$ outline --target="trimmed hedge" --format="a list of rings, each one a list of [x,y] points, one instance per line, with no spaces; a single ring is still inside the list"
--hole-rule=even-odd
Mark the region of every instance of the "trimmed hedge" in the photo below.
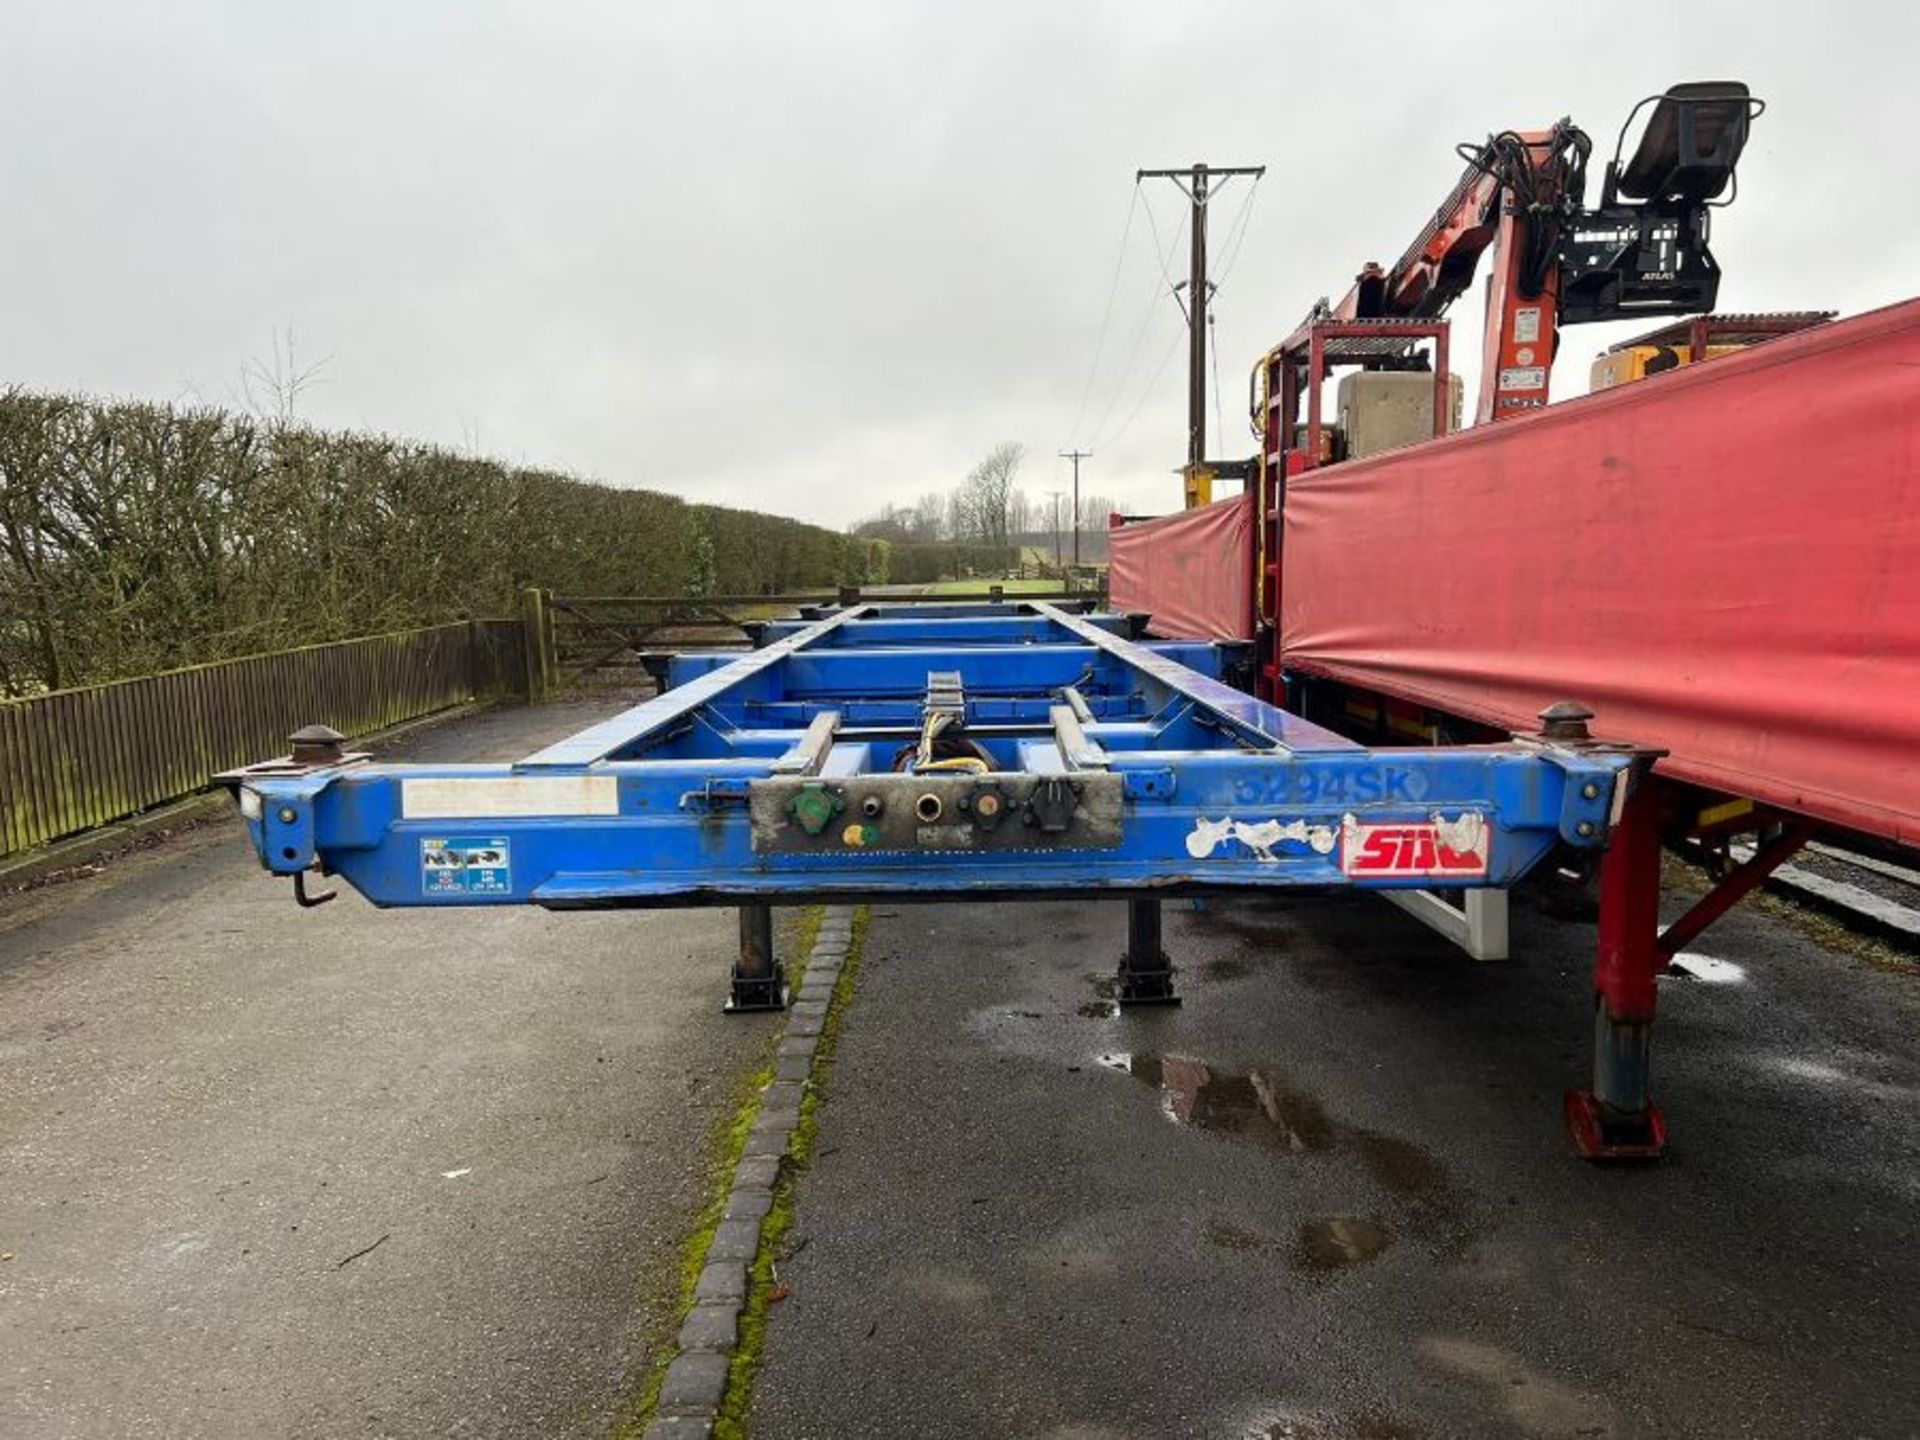
[[[325,432],[220,412],[15,391],[0,391],[0,694],[26,694],[319,641],[511,611],[516,590],[530,584],[574,594],[681,594],[692,584],[721,593],[767,593],[884,579],[885,550],[817,526],[761,513],[688,503],[657,491],[612,487],[553,472],[520,468],[383,435]]]

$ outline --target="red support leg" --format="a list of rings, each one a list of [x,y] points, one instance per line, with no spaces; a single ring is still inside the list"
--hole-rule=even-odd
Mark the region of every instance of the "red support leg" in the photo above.
[[[1818,830],[1811,822],[1797,822],[1786,826],[1760,847],[1753,857],[1725,877],[1685,914],[1662,934],[1658,944],[1663,966],[1701,934],[1705,929],[1753,890],[1759,888],[1774,871],[1807,844]]]
[[[1651,1035],[1656,1006],[1657,976],[1664,963],[1658,936],[1661,847],[1658,795],[1651,777],[1641,773],[1602,859],[1595,985],[1595,1042],[1592,1090],[1568,1093],[1565,1116],[1576,1147],[1588,1159],[1636,1159],[1658,1157],[1667,1143],[1664,1118],[1649,1094]]]

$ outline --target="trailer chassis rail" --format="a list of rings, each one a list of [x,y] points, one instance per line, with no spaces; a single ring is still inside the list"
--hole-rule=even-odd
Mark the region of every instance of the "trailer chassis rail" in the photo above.
[[[338,876],[378,906],[539,905],[554,909],[739,905],[743,939],[730,990],[734,1008],[777,1008],[783,1001],[767,907],[842,898],[1110,896],[1132,902],[1120,994],[1129,1003],[1173,1001],[1173,969],[1161,946],[1158,903],[1167,894],[1315,887],[1418,889],[1508,886],[1559,847],[1599,850],[1620,822],[1646,757],[1554,728],[1499,744],[1433,749],[1369,749],[1223,684],[1224,647],[1130,641],[1124,616],[1078,615],[1041,602],[847,606],[811,621],[771,623],[751,654],[674,655],[663,694],[513,764],[372,764],[323,728],[300,732],[290,756],[226,773],[264,867],[292,879],[303,901],[309,872]]]

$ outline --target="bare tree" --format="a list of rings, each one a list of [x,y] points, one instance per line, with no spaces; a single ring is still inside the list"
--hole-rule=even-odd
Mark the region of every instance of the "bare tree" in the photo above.
[[[921,495],[914,505],[911,532],[914,540],[928,543],[937,542],[947,537],[947,497],[937,492]]]
[[[965,486],[961,485],[947,495],[945,509],[944,532],[947,538],[954,541],[962,541],[975,534],[971,501]]]
[[[1109,516],[1117,507],[1108,497],[1092,494],[1081,496],[1078,515],[1076,519],[1078,528],[1082,534],[1102,532],[1108,528]]]
[[[298,362],[293,328],[290,324],[283,334],[277,327],[271,334],[269,355],[265,358],[256,355],[244,363],[239,371],[237,388],[230,386],[229,393],[235,405],[261,418],[286,423],[295,418],[300,398],[304,391],[324,382],[324,372],[333,359],[330,354],[304,366]]]
[[[995,446],[968,475],[959,492],[963,500],[962,512],[967,531],[986,543],[1001,547],[1007,545],[1009,510],[1015,490],[1014,478],[1024,457],[1024,448],[1019,442],[1007,441]]]
[[[1010,496],[1007,511],[1007,529],[1009,534],[1015,536],[1025,536],[1034,530],[1036,525],[1035,510],[1031,497],[1023,490],[1015,489]]]
[[[914,511],[904,506],[890,504],[882,507],[877,513],[858,522],[850,530],[856,537],[885,540],[891,543],[899,543],[913,539]]]

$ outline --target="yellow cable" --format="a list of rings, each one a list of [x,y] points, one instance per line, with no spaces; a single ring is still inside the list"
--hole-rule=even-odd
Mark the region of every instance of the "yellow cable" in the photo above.
[[[990,772],[989,764],[975,757],[953,757],[946,759],[924,763],[917,767],[916,773],[948,771],[982,774]]]

